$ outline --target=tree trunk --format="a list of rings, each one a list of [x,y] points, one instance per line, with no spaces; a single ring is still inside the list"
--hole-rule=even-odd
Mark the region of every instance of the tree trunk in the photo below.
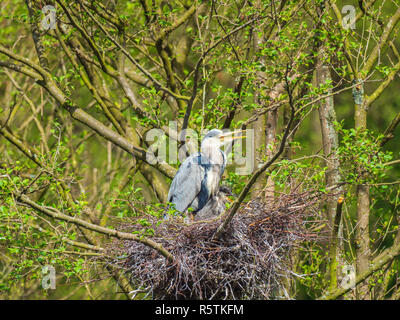
[[[340,181],[340,175],[339,168],[340,164],[336,152],[338,145],[338,135],[333,124],[336,122],[336,114],[334,108],[334,102],[333,95],[325,99],[321,100],[318,111],[320,120],[323,148],[327,170],[325,175],[326,187],[328,189],[337,185]],[[336,199],[329,199],[326,204],[326,216],[329,227],[332,231],[332,237],[330,241],[330,253],[328,270],[330,285],[329,289],[331,292],[337,289],[338,281],[338,272],[340,269],[340,255],[342,244],[340,240],[340,224],[341,216],[339,212]],[[320,58],[316,67],[316,76],[317,86],[323,85],[331,81],[331,74],[328,65],[324,64],[323,60]],[[319,57],[323,56],[323,50],[321,47]],[[330,88],[326,93],[329,94],[333,92]]]
[[[361,184],[356,187],[357,209],[357,222],[355,235],[356,249],[356,273],[361,274],[369,268],[369,264],[371,252],[369,245],[369,215],[370,209],[369,192],[369,188],[366,184]],[[359,81],[357,85],[353,90],[353,96],[355,103],[355,129],[367,129],[367,111],[365,107],[363,83]],[[369,292],[368,283],[361,283],[357,288],[357,299],[368,300],[369,298]]]
[[[261,166],[265,157],[266,138],[266,134],[265,130],[266,126],[266,119],[265,115],[260,115],[257,120],[253,124],[254,135],[255,161],[255,171]],[[261,76],[263,72],[259,71],[257,74],[258,76],[256,80],[258,83],[257,90],[254,94],[254,102],[261,107],[262,103],[260,99],[261,84],[263,81]],[[261,191],[265,185],[264,176],[260,176],[254,185],[253,191],[256,196],[260,196]],[[256,54],[261,43],[263,39],[259,36],[257,28],[253,32],[253,41],[254,55]],[[263,60],[262,56],[259,60]],[[259,3],[256,4],[259,6]]]

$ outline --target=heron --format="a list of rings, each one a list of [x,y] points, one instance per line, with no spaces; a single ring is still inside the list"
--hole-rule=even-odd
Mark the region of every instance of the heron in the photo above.
[[[201,143],[200,152],[190,155],[180,166],[171,184],[167,199],[167,202],[174,204],[176,210],[182,213],[189,211],[190,215],[195,215],[211,201],[217,196],[220,181],[226,166],[227,156],[221,149],[223,145],[236,139],[243,138],[246,136],[234,136],[238,133],[242,133],[242,130],[224,133],[221,129],[212,129],[204,137]]]

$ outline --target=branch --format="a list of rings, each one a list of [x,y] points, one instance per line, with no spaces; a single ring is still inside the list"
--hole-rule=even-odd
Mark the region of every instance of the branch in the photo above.
[[[75,59],[72,53],[65,43],[60,34],[58,27],[56,27],[55,32],[58,40],[71,63],[75,69],[80,75],[82,80],[91,93],[93,97],[98,103],[101,107],[105,114],[107,118],[113,125],[115,127],[119,134],[124,135],[124,131],[119,123],[111,113],[108,107],[101,97],[98,91],[95,86],[91,82],[89,78],[83,70]]]
[[[89,250],[96,251],[104,251],[105,249],[101,247],[98,246],[85,243],[74,241],[64,236],[60,238],[62,239],[60,240],[64,241],[70,245],[73,246]],[[50,231],[51,230],[46,230],[41,227],[38,225],[34,224],[30,224],[30,226],[40,231],[41,232],[46,232],[52,235],[53,236],[58,237],[58,235],[57,234]]]
[[[229,111],[224,123],[223,126],[224,129],[229,129],[235,115],[237,106],[240,104],[241,97],[241,93],[243,85],[245,78],[244,76],[241,76],[238,82],[237,81],[234,88],[234,92],[237,96],[232,102],[229,108]]]
[[[78,23],[75,19],[72,14],[67,8],[63,1],[57,0],[56,0],[66,14],[68,18],[71,22],[73,26],[77,29],[89,45],[90,47],[93,51],[98,60],[101,65],[102,69],[107,72],[107,65],[104,60],[102,53],[100,52],[93,39],[87,33]]]
[[[389,141],[394,138],[394,132],[400,122],[400,113],[398,113],[387,128],[384,133],[384,137],[381,142],[380,145],[382,147]]]
[[[138,61],[130,55],[130,53],[113,38],[108,32],[96,19],[90,12],[89,10],[86,10],[86,8],[79,0],[77,1],[81,3],[82,7],[85,11],[91,18],[94,22],[107,37],[113,42],[130,61],[147,77],[153,82],[157,89],[161,90],[174,97],[177,99],[184,100],[188,100],[189,98],[185,96],[180,95],[173,92],[164,86],[157,80],[152,76],[150,72],[145,69],[142,65],[140,65]]]
[[[124,239],[139,242],[147,246],[152,248],[157,251],[169,261],[171,262],[175,261],[173,255],[168,251],[160,244],[149,239],[131,233],[121,232],[117,230],[111,229],[94,224],[88,222],[74,216],[69,216],[62,213],[58,210],[54,208],[42,206],[33,201],[28,197],[22,194],[17,198],[19,202],[27,205],[33,209],[41,213],[58,220],[69,222],[76,225],[102,234],[120,239]]]
[[[158,35],[155,39],[156,43],[161,40],[165,39],[168,35],[170,33],[176,29],[184,23],[193,15],[196,10],[196,1],[182,16],[181,14],[181,18],[177,20],[174,24],[163,29]],[[204,5],[203,3],[199,8]]]
[[[35,80],[42,80],[42,79],[41,75],[24,66],[17,65],[13,63],[6,61],[0,61],[0,67],[4,67],[9,69],[20,73],[26,75]]]
[[[386,43],[392,31],[400,19],[400,8],[398,8],[395,14],[389,19],[383,32],[379,40],[379,42],[374,48],[364,66],[362,72],[366,74],[370,72],[373,66],[378,58],[383,47]]]
[[[394,79],[397,73],[399,72],[400,68],[400,62],[399,60],[395,66],[394,64],[392,71],[388,74],[387,79],[383,81],[373,93],[365,98],[366,102],[366,107],[367,107],[375,101],[383,92],[387,87]]]
[[[49,75],[48,72],[41,67],[35,63],[26,58],[14,53],[6,48],[4,46],[0,45],[0,53],[1,53],[7,56],[12,59],[17,61],[29,67],[34,70],[44,79],[48,78]],[[34,78],[38,78],[38,76],[36,76],[36,74],[31,71],[30,70],[31,75],[30,76]]]
[[[35,15],[34,7],[38,7],[38,2],[36,1],[29,0],[25,0],[26,5],[28,9],[30,23],[32,36],[36,51],[39,61],[39,63],[46,71],[50,72],[48,60],[45,54],[45,49],[43,45],[41,34],[38,24],[39,20],[37,15]]]
[[[375,272],[379,270],[388,263],[400,255],[400,243],[387,249],[371,262],[370,268],[366,270],[357,276],[355,281],[355,285],[356,285],[362,282]],[[318,300],[333,300],[345,294],[353,288],[350,285],[348,288],[344,288],[338,289],[332,293],[328,295],[324,295],[318,298]]]
[[[144,149],[135,145],[127,139],[114,131],[76,105],[72,103],[69,99],[53,80],[50,74],[38,65],[19,55],[12,53],[11,51],[0,45],[0,53],[3,53],[13,59],[27,65],[38,72],[43,79],[36,82],[46,89],[55,99],[60,105],[63,108],[68,111],[73,119],[77,120],[90,128],[104,138],[118,146],[129,153],[148,163],[168,177],[173,178],[177,170],[165,162],[158,162],[154,164],[150,164],[147,158],[150,154]]]

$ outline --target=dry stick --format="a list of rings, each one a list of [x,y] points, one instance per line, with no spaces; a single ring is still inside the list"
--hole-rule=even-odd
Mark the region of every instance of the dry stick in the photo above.
[[[52,217],[58,220],[66,221],[85,228],[89,230],[120,239],[124,239],[139,242],[154,249],[164,256],[168,261],[173,262],[175,257],[160,244],[156,242],[141,236],[112,229],[93,224],[79,218],[72,216],[65,215],[55,208],[42,206],[33,201],[28,197],[22,194],[22,195],[16,197],[20,203],[25,204],[39,212],[40,212],[50,217]]]
[[[259,176],[270,167],[281,154],[284,150],[285,145],[295,116],[295,109],[294,107],[292,91],[289,85],[288,69],[285,76],[286,85],[286,89],[288,93],[289,99],[289,103],[291,110],[291,115],[283,136],[279,149],[272,158],[255,172],[250,179],[240,194],[238,198],[234,203],[229,213],[219,227],[213,237],[214,239],[218,239],[223,232],[232,220],[239,208],[244,199]]]

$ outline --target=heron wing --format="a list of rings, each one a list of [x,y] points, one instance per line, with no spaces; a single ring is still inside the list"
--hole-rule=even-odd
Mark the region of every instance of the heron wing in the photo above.
[[[202,182],[205,176],[205,170],[201,163],[201,153],[197,153],[190,156],[182,163],[171,184],[168,196],[167,201],[175,204],[175,208],[180,212],[184,212],[188,207],[192,206],[196,210],[196,198],[200,191],[202,186]]]

